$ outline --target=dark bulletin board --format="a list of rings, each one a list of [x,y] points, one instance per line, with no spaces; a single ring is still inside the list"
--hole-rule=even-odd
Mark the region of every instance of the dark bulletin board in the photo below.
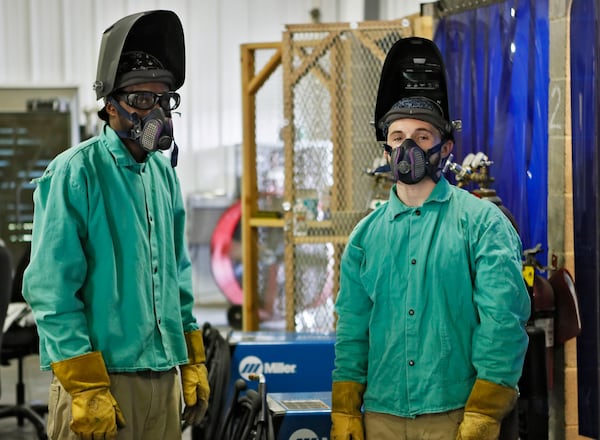
[[[30,241],[33,217],[33,191],[35,187],[31,180],[42,174],[49,163],[57,154],[71,145],[71,114],[67,112],[40,112],[0,113],[0,237],[6,244],[11,252],[13,264],[17,262]]]

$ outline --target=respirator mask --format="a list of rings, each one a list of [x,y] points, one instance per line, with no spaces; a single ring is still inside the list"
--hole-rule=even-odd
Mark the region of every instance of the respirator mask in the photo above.
[[[171,164],[176,167],[178,152],[178,146],[174,141],[171,111],[179,106],[180,98],[179,94],[172,92],[158,94],[151,92],[129,92],[118,96],[134,109],[145,110],[153,109],[146,116],[141,117],[135,112],[129,113],[119,104],[115,98],[111,97],[109,99],[119,112],[123,116],[133,124],[130,130],[117,132],[119,136],[134,140],[145,150],[151,153],[160,150],[168,150],[173,144],[173,150],[171,154]]]
[[[437,184],[441,176],[442,163],[441,152],[441,148],[445,142],[442,141],[425,152],[416,142],[409,138],[403,141],[399,147],[393,148],[387,144],[384,144],[384,149],[389,155],[389,163],[393,177],[396,181],[400,181],[406,184],[416,184],[428,176]]]
[[[173,126],[171,116],[171,111],[176,109],[179,105],[180,101],[180,95],[175,92],[170,92],[159,94],[147,91],[138,91],[134,92],[125,92],[116,96],[127,103],[131,107],[135,109],[144,111],[151,110],[147,115],[142,118],[136,113],[128,113],[114,98],[110,98],[112,102],[121,114],[133,124],[132,128],[126,133],[126,137],[131,139],[137,141],[142,148],[149,152],[153,152],[159,150],[166,150],[170,148],[173,141]]]
[[[156,108],[143,118],[141,118],[135,113],[131,114],[129,120],[134,124],[130,131],[130,138],[136,140],[143,149],[149,152],[153,152],[159,150],[167,150],[171,147],[173,140],[173,128],[172,119],[166,116],[162,108]]]

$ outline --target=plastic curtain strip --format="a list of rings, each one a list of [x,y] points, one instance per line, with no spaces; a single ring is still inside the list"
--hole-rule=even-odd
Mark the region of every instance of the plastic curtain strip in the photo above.
[[[598,70],[600,66],[600,34],[598,30],[600,19],[600,8],[596,0],[574,0],[571,9],[570,37],[571,69],[571,97],[572,125],[574,240],[576,284],[581,304],[582,331],[577,340],[579,434],[596,439],[600,433],[599,383],[600,379],[600,312],[600,281],[599,276],[600,254],[600,204],[598,200],[600,141],[598,137],[600,103]]]
[[[549,37],[547,0],[512,0],[446,16],[439,22],[434,39],[443,55],[447,70],[451,119],[462,119],[462,132],[457,133],[454,155],[459,164],[468,153],[484,152],[493,163],[489,171],[495,179],[492,187],[517,220],[524,249],[534,248],[539,242],[544,250],[536,258],[544,264],[547,258],[548,136]]]

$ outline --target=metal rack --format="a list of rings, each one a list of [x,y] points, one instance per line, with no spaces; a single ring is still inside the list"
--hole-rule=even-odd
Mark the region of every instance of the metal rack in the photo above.
[[[388,49],[400,38],[415,35],[431,38],[433,25],[430,17],[415,16],[396,21],[297,25],[289,25],[284,32],[282,42],[242,45],[242,83],[244,123],[242,190],[242,235],[244,304],[243,309],[243,329],[250,331],[259,329],[260,292],[265,290],[265,280],[261,280],[259,267],[264,238],[272,228],[279,230],[283,237],[283,296],[286,331],[330,332],[335,326],[333,306],[338,287],[340,258],[352,228],[367,213],[372,190],[371,177],[364,173],[382,153],[376,142],[372,124],[373,112],[380,72]],[[262,112],[273,112],[273,108],[265,109],[260,96],[261,88],[270,82],[279,83],[282,88],[279,102],[268,102],[277,109],[272,129],[278,130],[283,152],[284,183],[279,209],[265,210],[261,201],[266,193],[257,170],[257,159],[260,155],[260,141],[257,129],[261,124]],[[266,54],[270,55],[259,70],[256,66],[257,59]]]

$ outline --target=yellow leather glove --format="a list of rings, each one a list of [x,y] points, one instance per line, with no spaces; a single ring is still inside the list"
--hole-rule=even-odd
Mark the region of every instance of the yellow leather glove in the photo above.
[[[62,385],[72,398],[72,418],[70,426],[71,430],[84,440],[102,439],[113,440],[117,438],[117,429],[125,426],[125,420],[117,403],[110,391],[110,381],[102,355],[99,350],[50,364],[52,370]]]
[[[332,403],[331,418],[332,422],[331,435],[331,440],[365,440],[362,412],[361,414],[362,399],[365,389],[365,385],[351,381],[334,381],[332,387]]]
[[[511,411],[517,400],[517,393],[516,389],[494,383],[477,378],[465,407],[464,417],[459,427],[456,440],[497,440],[499,437],[502,419]]]
[[[189,425],[198,425],[202,420],[207,410],[210,391],[208,380],[208,374],[205,362],[206,359],[202,334],[202,330],[196,330],[185,334],[189,363],[180,366],[183,398],[186,406],[183,415],[183,420]]]

